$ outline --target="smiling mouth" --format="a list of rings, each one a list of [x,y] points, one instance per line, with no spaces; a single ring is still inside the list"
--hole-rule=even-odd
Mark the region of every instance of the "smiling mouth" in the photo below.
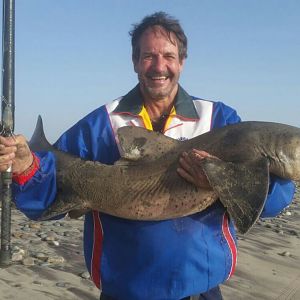
[[[152,76],[154,77],[149,77],[153,80],[159,80],[157,81],[165,80],[169,77],[166,76]]]
[[[158,83],[162,84],[166,82],[169,78],[169,76],[147,76],[149,80],[150,78],[151,82],[156,83]]]

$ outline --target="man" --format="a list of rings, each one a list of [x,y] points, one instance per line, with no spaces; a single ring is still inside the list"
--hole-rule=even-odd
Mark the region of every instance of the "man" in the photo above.
[[[97,286],[102,289],[101,299],[140,300],[165,300],[194,299],[222,299],[218,285],[228,279],[234,272],[237,257],[235,230],[223,206],[218,202],[204,211],[190,216],[165,221],[147,222],[127,220],[92,211],[85,215],[84,240],[85,260],[92,279]],[[222,103],[203,100],[190,95],[177,83],[187,55],[187,39],[178,21],[161,12],[145,17],[132,31],[132,57],[134,69],[138,76],[139,84],[124,96],[95,110],[81,120],[60,137],[55,147],[89,160],[97,160],[103,163],[112,164],[119,159],[119,152],[115,137],[118,127],[130,125],[139,126],[158,131],[177,139],[189,139],[215,128],[241,121],[235,111]],[[4,171],[12,163],[14,172],[16,206],[30,218],[35,219],[54,201],[56,191],[55,176],[55,157],[50,153],[30,153],[24,137],[18,135],[17,140],[0,138],[0,170]],[[292,199],[295,186],[289,181],[271,177],[269,194],[263,216],[274,216],[284,208]],[[209,184],[201,169],[199,161],[210,154],[198,149],[189,154],[183,152],[177,173],[196,185],[209,188]]]

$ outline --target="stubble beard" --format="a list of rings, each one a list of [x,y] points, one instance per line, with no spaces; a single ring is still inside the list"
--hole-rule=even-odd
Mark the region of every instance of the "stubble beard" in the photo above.
[[[153,100],[156,101],[164,100],[165,99],[171,95],[173,91],[177,86],[179,78],[179,75],[178,78],[173,78],[174,81],[169,85],[165,87],[161,88],[152,87],[147,85],[147,83],[143,78],[139,77],[139,81],[141,86],[142,92],[144,95],[144,96],[148,97]]]

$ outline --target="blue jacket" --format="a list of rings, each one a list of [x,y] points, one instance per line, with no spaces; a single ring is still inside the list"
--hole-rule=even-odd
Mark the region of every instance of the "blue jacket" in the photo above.
[[[120,300],[176,300],[195,294],[204,292],[227,280],[234,272],[237,256],[235,229],[221,203],[217,202],[204,211],[185,217],[163,221],[134,221],[119,218],[93,211],[86,214],[84,226],[84,249],[86,265],[94,282],[106,294]],[[115,130],[122,126],[142,126],[152,129],[149,117],[144,107],[138,85],[126,95],[93,111],[62,135],[55,145],[58,148],[89,160],[95,160],[108,164],[112,164],[119,159],[119,153]],[[209,101],[189,96],[180,86],[174,106],[164,128],[164,134],[177,139],[189,139],[212,129],[241,121],[236,111],[222,103]],[[54,201],[56,191],[55,174],[55,158],[52,153],[35,153],[40,159],[40,168],[28,182],[23,185],[15,185],[16,206],[30,218],[35,219]],[[292,201],[295,185],[291,182],[271,175],[269,194],[262,216],[266,217],[275,216]]]

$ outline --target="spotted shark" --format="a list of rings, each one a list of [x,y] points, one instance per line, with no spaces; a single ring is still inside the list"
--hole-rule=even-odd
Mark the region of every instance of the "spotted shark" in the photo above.
[[[181,141],[170,138],[162,134],[138,127],[122,127],[118,129],[117,135],[121,158],[113,165],[108,165],[97,162],[84,160],[68,153],[57,150],[48,142],[45,136],[41,117],[39,117],[35,131],[29,144],[32,151],[53,151],[56,158],[57,182],[57,188],[56,199],[41,216],[39,220],[46,220],[68,212],[80,212],[90,210],[94,210],[118,217],[135,220],[163,220],[186,216],[203,211],[217,201],[221,202],[232,219],[238,231],[243,234],[247,232],[259,218],[268,195],[270,174],[291,180],[300,180],[300,128],[278,123],[250,121],[230,125],[210,131],[189,140]],[[211,188],[200,188],[184,180],[177,172],[179,156],[184,152],[189,152],[193,149],[201,149],[215,156],[201,160],[201,165],[210,184]]]

